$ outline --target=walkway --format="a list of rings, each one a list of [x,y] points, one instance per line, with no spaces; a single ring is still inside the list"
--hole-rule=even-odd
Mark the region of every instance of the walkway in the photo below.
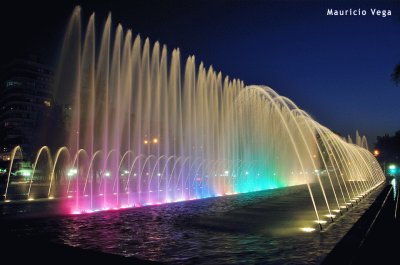
[[[382,191],[375,201],[371,206],[346,235],[335,247],[322,263],[323,265],[334,264],[397,264],[400,249],[399,242],[400,210],[398,206],[399,200],[399,180],[393,179]]]

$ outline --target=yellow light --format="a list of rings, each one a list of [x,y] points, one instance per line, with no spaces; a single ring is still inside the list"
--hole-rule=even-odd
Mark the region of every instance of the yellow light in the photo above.
[[[374,157],[375,156],[379,156],[380,152],[379,150],[375,149],[373,152]]]
[[[144,144],[148,144],[148,140],[144,140]]]
[[[55,198],[53,196],[49,196],[51,197],[49,197],[47,198],[51,200]]]
[[[307,233],[315,231],[315,228],[307,227],[302,227],[304,228],[299,228],[304,232],[309,232]]]
[[[28,201],[33,201],[35,199],[33,198],[28,198]]]
[[[5,202],[11,202],[11,200],[5,200]]]
[[[157,144],[158,143],[158,139],[156,138],[154,138],[153,141],[154,144]]]
[[[335,218],[336,215],[330,214],[328,214],[324,216],[331,218]]]
[[[319,224],[325,224],[328,222],[324,220],[316,220],[315,222]]]

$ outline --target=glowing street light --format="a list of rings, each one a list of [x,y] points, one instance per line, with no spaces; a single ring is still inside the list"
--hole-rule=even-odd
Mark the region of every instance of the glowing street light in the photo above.
[[[148,140],[144,140],[144,144],[148,144],[149,143]]]
[[[391,164],[388,166],[389,172],[391,175],[395,175],[397,172],[397,166],[395,164]]]
[[[376,148],[373,152],[373,155],[376,157],[380,155],[380,151],[377,149]]]
[[[153,141],[154,144],[157,144],[158,142],[158,138],[154,138]]]

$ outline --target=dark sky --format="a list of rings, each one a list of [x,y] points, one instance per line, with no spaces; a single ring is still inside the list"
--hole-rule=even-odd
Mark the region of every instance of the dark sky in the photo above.
[[[367,135],[370,143],[374,142],[377,135],[391,134],[400,129],[400,87],[396,87],[389,77],[394,67],[400,60],[400,1],[267,1],[217,1],[138,0],[132,1],[39,1],[16,1],[1,4],[0,25],[1,41],[0,64],[28,52],[40,53],[48,63],[55,64],[68,19],[75,5],[81,4],[86,22],[92,11],[96,12],[96,27],[101,28],[108,12],[112,12],[114,26],[118,21],[126,28],[132,28],[134,32],[166,44],[170,48],[179,47],[184,55],[195,54],[197,62],[202,61],[229,76],[240,78],[247,84],[261,84],[270,86],[280,94],[290,98],[322,124],[343,134],[354,134],[356,129]],[[367,10],[368,16],[326,17],[327,8],[338,9],[359,8]],[[385,18],[370,15],[370,8],[391,9],[393,15]]]

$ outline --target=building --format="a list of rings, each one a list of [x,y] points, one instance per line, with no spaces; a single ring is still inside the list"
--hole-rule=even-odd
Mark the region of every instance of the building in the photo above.
[[[10,156],[10,152],[15,146],[20,145],[25,156],[32,157],[39,146],[45,143],[46,138],[49,137],[49,129],[54,117],[54,102],[52,93],[53,71],[49,67],[42,63],[34,55],[28,58],[15,60],[4,67],[0,73],[0,160],[9,160]]]

